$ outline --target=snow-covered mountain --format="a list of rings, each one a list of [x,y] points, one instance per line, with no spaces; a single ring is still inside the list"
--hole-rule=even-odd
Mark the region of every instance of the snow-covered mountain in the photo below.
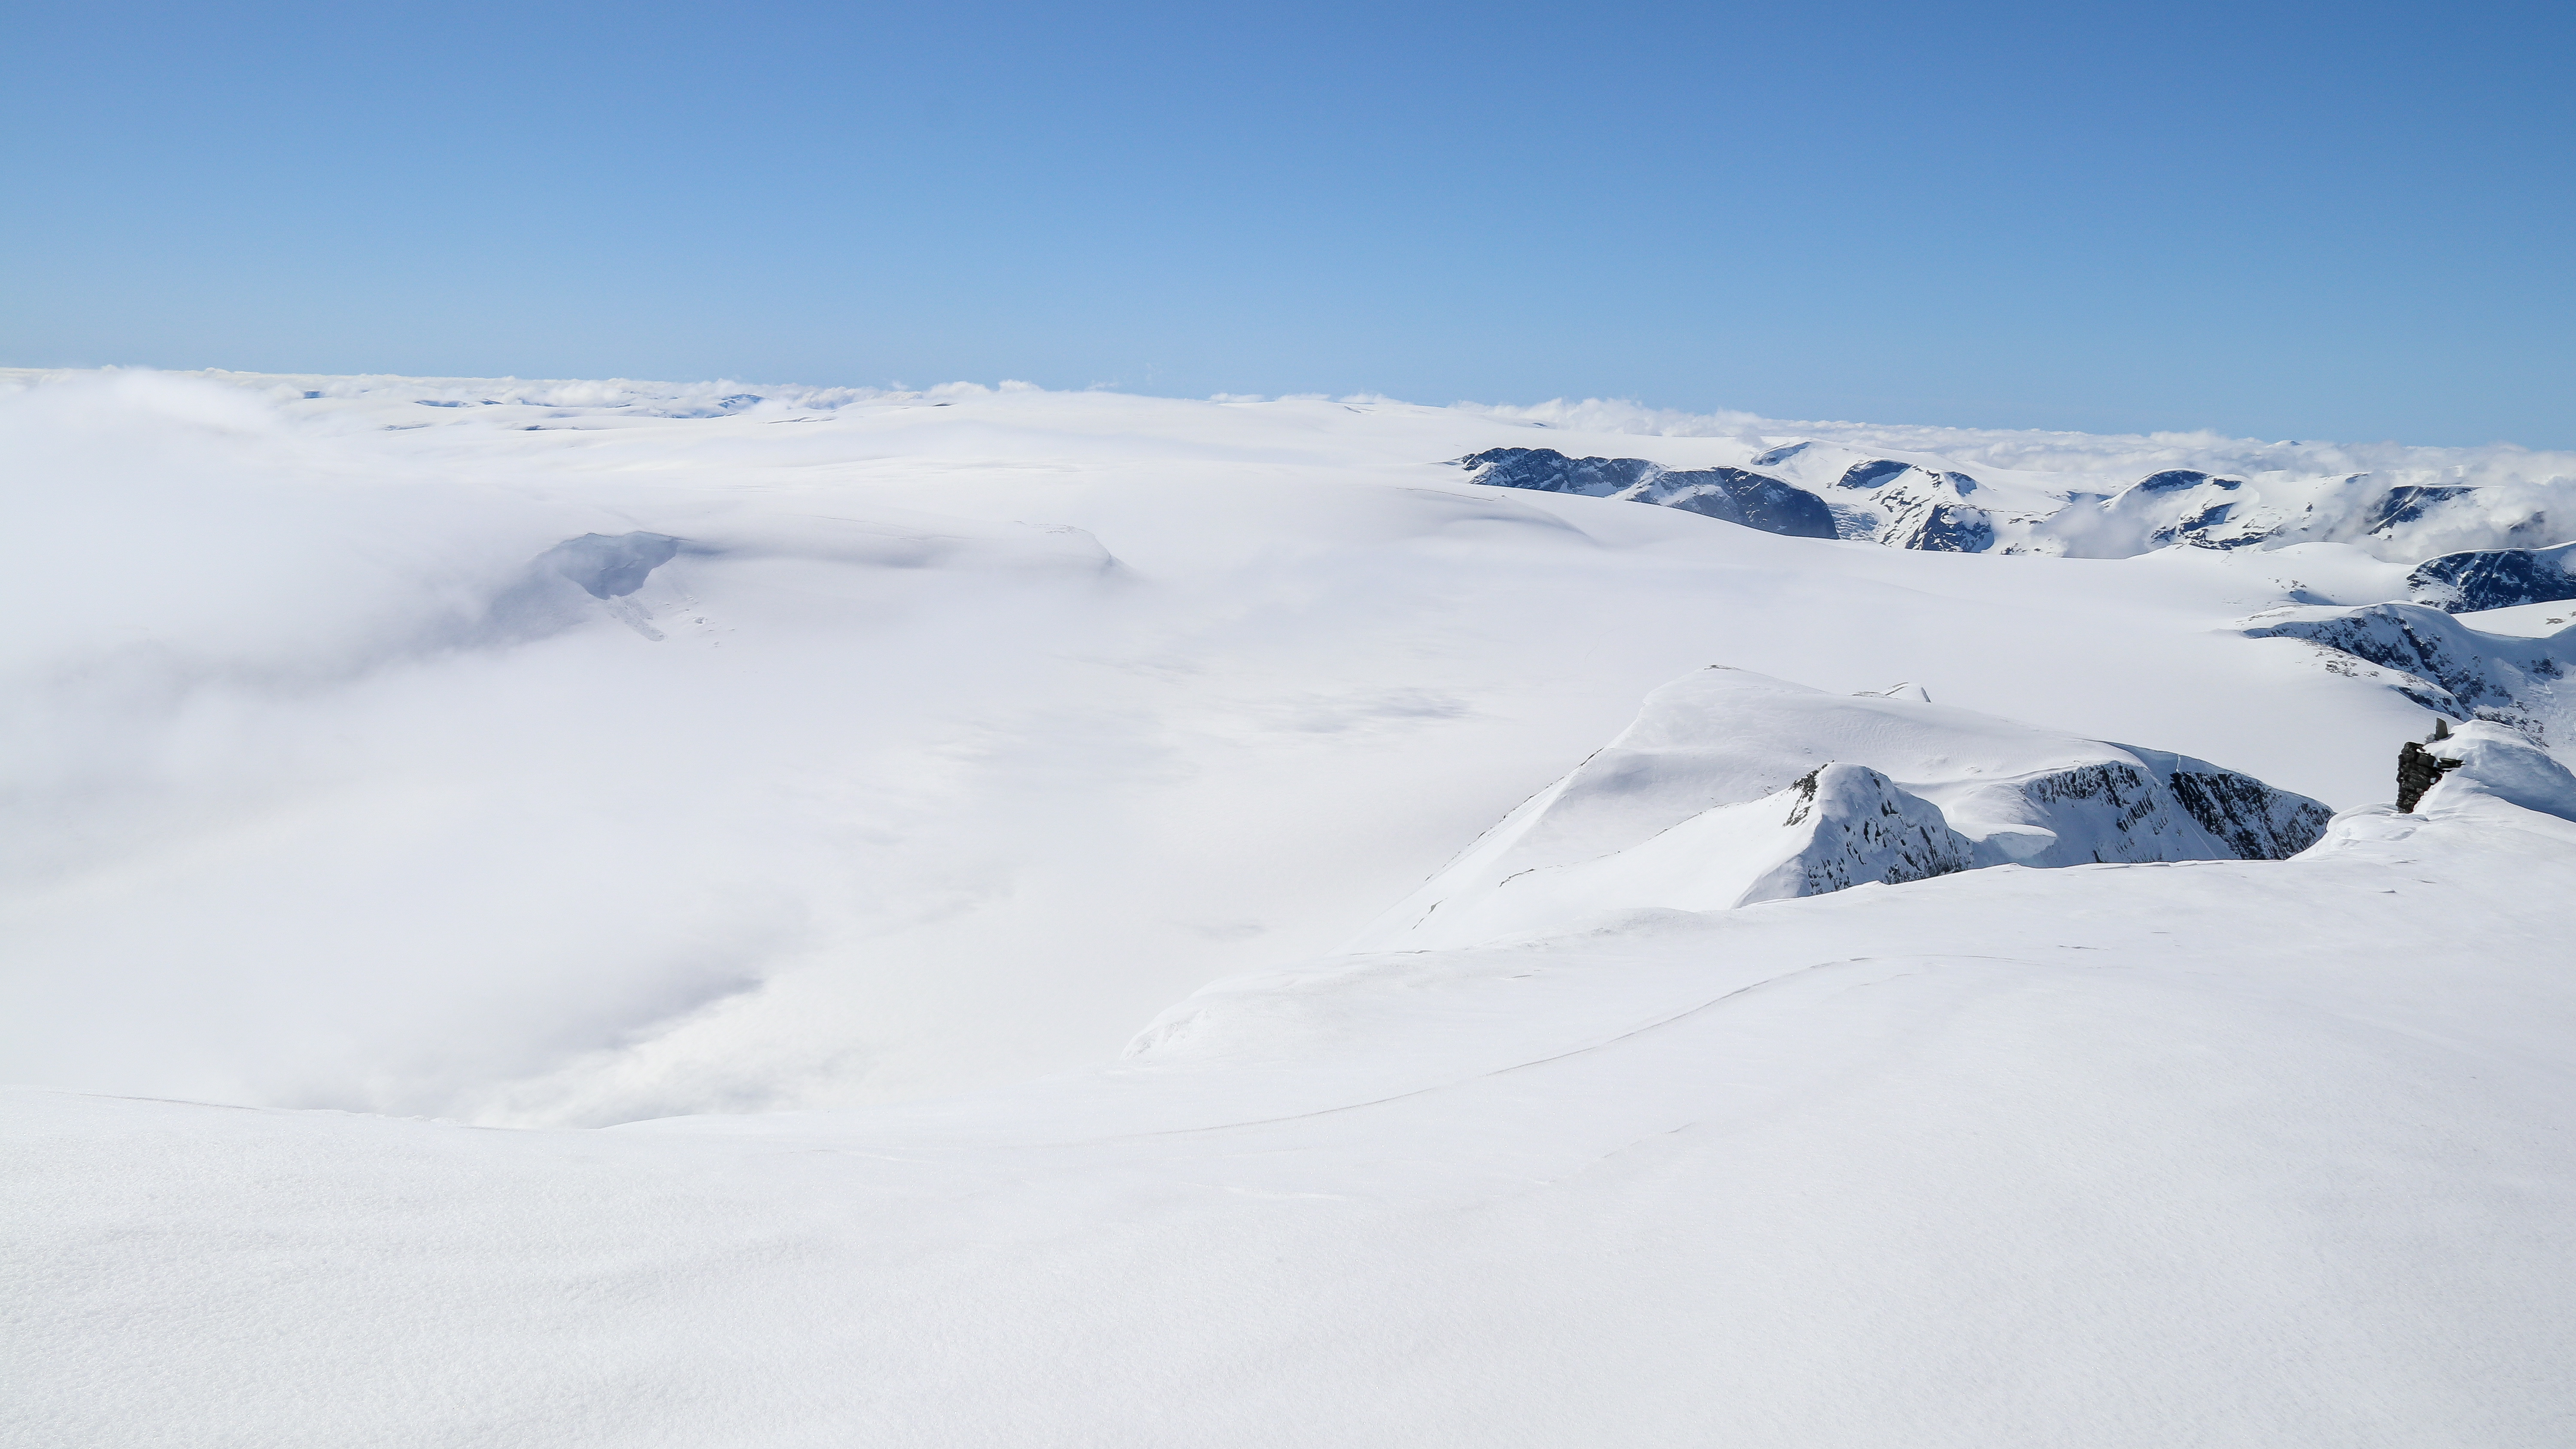
[[[2230,475],[2166,466],[2124,483],[2107,480],[2099,467],[2078,472],[1988,468],[1974,474],[1943,458],[1805,438],[1760,451],[1742,467],[1678,468],[1642,458],[1571,457],[1550,447],[1492,447],[1454,460],[1479,483],[1675,506],[1786,535],[1865,539],[1904,549],[2119,559],[2166,547],[2278,549],[2313,541],[2350,544],[2385,560],[2425,564],[2408,582],[2423,601],[2448,609],[2473,610],[2576,597],[2560,546],[2576,527],[2576,472],[2563,457],[2521,454],[2522,469],[2485,459],[2473,483],[2467,463],[2305,476],[2292,467]]]
[[[2544,1444],[2573,1416],[2576,1004],[2560,903],[2576,886],[2576,607],[2553,598],[2570,459],[2517,451],[1994,433],[1669,415],[1613,404],[1430,408],[1375,398],[1188,401],[961,385],[924,391],[118,372],[0,378],[16,623],[0,639],[0,1197],[21,1290],[0,1297],[11,1443],[1078,1444]],[[2440,719],[2437,784],[2400,815],[2393,766]]]

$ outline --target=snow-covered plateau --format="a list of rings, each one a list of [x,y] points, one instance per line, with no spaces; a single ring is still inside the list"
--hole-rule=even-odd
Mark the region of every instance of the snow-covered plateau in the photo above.
[[[924,391],[113,372],[0,373],[0,456],[17,600],[0,644],[0,1303],[0,1443],[31,1446],[2140,1446],[2557,1446],[2576,1434],[2576,612],[2576,455],[1788,423],[1597,404],[1424,407],[1374,397],[1180,400],[958,384]],[[2396,809],[2399,747],[2433,735],[2420,800]]]

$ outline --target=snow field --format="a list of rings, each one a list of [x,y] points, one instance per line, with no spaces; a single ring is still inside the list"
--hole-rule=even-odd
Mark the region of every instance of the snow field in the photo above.
[[[21,605],[0,640],[0,769],[15,827],[0,850],[0,1216],[1,1441],[34,1445],[2096,1445],[2543,1445],[2576,1413],[2570,956],[2561,905],[2576,886],[2576,780],[2564,767],[2561,628],[2397,606],[2405,568],[2339,542],[2100,560],[1936,554],[1757,532],[1662,507],[1471,485],[1439,461],[1540,436],[1572,455],[1653,457],[1730,468],[1797,441],[1753,421],[1303,399],[1201,403],[959,387],[923,393],[128,374],[37,379],[0,401]],[[2031,780],[2124,762],[2151,785],[2212,761],[2342,811],[2295,859],[2239,859],[2174,799],[2033,796]],[[1971,868],[1843,889],[1762,899],[1780,865],[1881,806]],[[1944,436],[1952,455],[2056,468],[2235,467],[2227,441]],[[2430,702],[2466,715],[2416,816],[2377,804]],[[1504,898],[1486,865],[1584,875],[1447,937],[1422,931],[1415,904]],[[1734,830],[1811,773],[1810,815]]]

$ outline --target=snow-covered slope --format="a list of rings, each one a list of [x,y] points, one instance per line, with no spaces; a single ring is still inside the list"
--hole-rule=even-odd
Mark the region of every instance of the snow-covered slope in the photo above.
[[[2119,558],[2167,547],[2278,549],[2317,541],[2354,545],[2383,560],[2426,563],[2410,582],[2426,602],[2465,610],[2576,596],[2576,584],[2560,563],[2561,545],[2576,521],[2576,459],[2526,454],[2481,457],[2475,482],[2466,463],[2430,467],[2418,456],[2372,471],[2306,475],[2295,464],[2353,461],[2338,451],[2278,445],[2268,467],[2235,476],[2170,465],[2131,478],[2097,465],[2084,471],[1981,468],[1974,472],[1948,458],[1809,439],[1764,449],[1739,468],[1677,468],[1645,458],[1570,457],[1553,448],[1491,448],[1455,459],[1478,483],[1611,497],[1686,508],[1783,534],[1867,539],[1906,549]]]
[[[2475,612],[2576,598],[2576,571],[2569,567],[2576,555],[2576,543],[2533,549],[2498,549],[2447,554],[2426,561],[2410,574],[2408,582],[2420,600],[2450,612]]]
[[[1767,533],[1674,509],[1469,483],[1438,459],[1541,441],[1579,457],[1635,452],[1573,416],[1321,399],[1197,402],[971,387],[875,394],[716,386],[120,375],[39,378],[0,400],[19,625],[0,634],[0,771],[14,825],[0,836],[0,1059],[17,1080],[96,1090],[548,1124],[880,1100],[1016,1079],[1108,1057],[1142,1019],[1206,981],[1343,942],[1487,826],[1614,734],[1649,689],[1716,662],[1846,693],[1912,679],[1949,704],[2092,740],[2148,741],[2340,806],[2387,796],[2395,741],[2424,730],[2419,706],[2379,684],[2314,668],[2309,646],[2242,636],[2249,611],[2404,597],[2406,569],[2330,543],[2263,553],[2178,549],[2117,561],[1946,555]],[[1696,469],[1741,465],[1774,443],[1736,420],[1660,422],[1620,413],[1610,425],[1670,427],[1654,451]]]
[[[2576,1406],[2562,1363],[2576,1343],[2576,1149],[2566,1132],[2576,1008],[2558,903],[2576,888],[2576,822],[2511,803],[2512,779],[2554,768],[2512,734],[2475,727],[2421,816],[2355,811],[2298,859],[1983,871],[1705,914],[1640,910],[1510,946],[1327,958],[1214,986],[1163,1015],[1124,1064],[964,1099],[851,1113],[681,1120],[602,1132],[529,1131],[15,1091],[0,1095],[17,1291],[3,1297],[14,1441],[31,1445],[453,1443],[651,1446],[898,1444],[1440,1445],[1543,1444],[2294,1446],[2548,1444]]]
[[[1366,950],[1472,945],[1508,934],[1561,927],[1587,914],[1641,906],[1704,911],[1825,893],[1867,883],[1896,884],[1983,866],[2063,867],[2082,863],[2286,858],[2317,841],[2331,812],[2322,804],[2200,760],[2069,737],[1895,693],[1842,697],[1738,670],[1712,667],[1655,690],[1634,722],[1607,746],[1512,813],[1452,864],[1358,939]]]
[[[2306,641],[2324,669],[2377,682],[2436,714],[2455,720],[2484,720],[2510,725],[2537,744],[2560,747],[2576,741],[2576,692],[2565,685],[2568,671],[2576,666],[2576,627],[2559,618],[2556,632],[2533,636],[2489,633],[2433,608],[2392,602],[2356,609],[2290,606],[2260,612],[2249,622],[2248,637]]]
[[[0,393],[14,621],[0,641],[0,1047],[2,1439],[13,1445],[1815,1445],[2546,1444],[2576,1412],[2562,1366],[2576,1346],[2576,994],[2560,917],[2576,878],[2567,620],[2538,603],[2485,615],[2409,576],[2432,554],[2496,546],[2575,469],[2548,455],[1765,423],[1588,404],[1512,409],[1312,398],[1189,402],[1088,393],[118,374],[16,375]],[[1480,486],[1443,458],[1654,459],[1610,488]],[[2378,804],[2429,710],[2462,722],[2415,816]]]

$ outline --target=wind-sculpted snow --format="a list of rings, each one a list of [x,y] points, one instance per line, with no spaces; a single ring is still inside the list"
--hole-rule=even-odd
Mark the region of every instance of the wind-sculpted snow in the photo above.
[[[2418,805],[2418,813],[2443,814],[2466,808],[2475,797],[2493,798],[2523,809],[2576,822],[2576,775],[2521,733],[2482,721],[2469,723],[2450,736],[2426,745],[2427,753],[2454,764],[2432,786]]]
[[[2290,608],[2273,611],[2245,632],[2249,637],[2303,640],[2314,646],[2328,670],[2379,682],[2421,707],[2454,720],[2484,720],[2503,724],[2542,744],[2554,744],[2576,737],[2576,693],[2565,684],[2569,668],[2576,665],[2576,625],[2537,639],[2481,632],[2434,608],[2415,604],[2389,603],[2354,609]]]
[[[2331,813],[2323,804],[2193,758],[2058,735],[1900,695],[1838,696],[1739,670],[1710,667],[1657,690],[1620,737],[1511,815],[1351,945],[1356,951],[1469,945],[1507,934],[1564,928],[1590,914],[1617,908],[1723,909],[2003,864],[2048,867],[2115,862],[2288,858],[2317,841]]]

